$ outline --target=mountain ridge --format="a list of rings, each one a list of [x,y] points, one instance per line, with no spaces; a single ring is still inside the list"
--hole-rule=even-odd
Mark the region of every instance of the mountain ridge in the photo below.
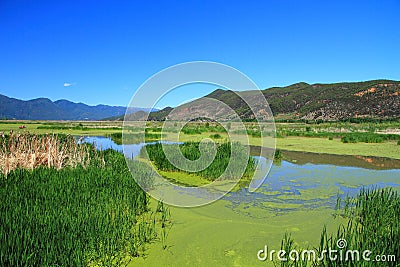
[[[76,103],[65,99],[61,99],[56,101],[51,101],[50,99],[41,97],[29,100],[22,100],[10,97],[0,94],[0,119],[34,120],[99,120],[114,116],[124,116],[127,108],[122,106],[112,106],[101,104],[95,106],[91,106],[80,102]],[[147,108],[128,108],[129,112],[133,113],[137,111],[150,111],[153,109]]]
[[[400,81],[382,79],[359,82],[345,82],[326,84],[321,83],[309,84],[305,82],[299,82],[285,87],[273,87],[261,90],[269,105],[276,119],[301,120],[319,120],[330,121],[354,118],[400,118]],[[90,106],[83,103],[76,103],[63,99],[54,102],[47,98],[40,98],[29,100],[20,100],[8,97],[0,94],[0,118],[13,119],[42,120],[124,120],[126,108],[121,106],[110,106],[101,104],[94,106]],[[237,91],[217,89],[207,95],[180,106],[174,113],[174,118],[183,120],[195,115],[204,113],[215,114],[219,110],[214,110],[203,100],[210,98],[223,102],[233,109],[242,120],[251,120],[261,114],[266,114],[266,107],[257,107],[254,114],[249,107],[239,95],[253,96],[254,91]],[[161,121],[167,119],[173,109],[168,107],[161,110],[146,108],[130,108],[126,120],[142,120],[147,119]]]
[[[343,82],[327,84],[320,83],[310,84],[303,82],[296,83],[288,86],[267,88],[261,91],[268,102],[271,109],[276,119],[299,120],[315,120],[332,121],[353,118],[400,118],[400,81],[381,79],[358,82]],[[240,96],[241,95],[251,96],[253,91],[236,91],[217,89],[203,97],[182,105],[174,113],[174,119],[185,120],[190,116],[207,113],[214,114],[218,112],[208,105],[200,103],[206,98],[212,98],[223,102],[233,109],[239,116],[242,120],[251,120],[265,112],[266,114],[266,109],[259,108],[255,110],[255,115]],[[167,112],[158,111],[149,113],[149,119],[154,120],[165,120],[168,116]],[[190,112],[187,110],[190,105]]]

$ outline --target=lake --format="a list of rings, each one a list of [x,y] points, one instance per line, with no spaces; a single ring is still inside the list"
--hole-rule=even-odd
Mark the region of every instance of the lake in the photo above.
[[[333,216],[338,194],[342,198],[356,195],[362,187],[377,188],[390,186],[400,190],[400,160],[367,157],[331,155],[283,151],[285,159],[274,164],[264,182],[256,192],[250,192],[245,188],[229,193],[216,202],[201,207],[191,208],[170,207],[174,224],[168,236],[168,249],[164,250],[158,244],[150,245],[148,257],[134,259],[131,265],[158,266],[185,266],[190,263],[194,266],[200,265],[243,266],[273,266],[272,262],[260,262],[257,258],[257,252],[266,245],[273,249],[279,250],[282,237],[286,233],[290,233],[301,247],[312,247],[318,244],[321,230],[326,224],[328,231],[335,231],[341,221]],[[88,137],[83,141],[95,144],[97,148],[106,149],[111,148],[122,152],[122,145],[115,144],[110,138],[100,137]],[[145,144],[126,145],[127,157],[136,156]],[[255,155],[258,148],[252,148]]]

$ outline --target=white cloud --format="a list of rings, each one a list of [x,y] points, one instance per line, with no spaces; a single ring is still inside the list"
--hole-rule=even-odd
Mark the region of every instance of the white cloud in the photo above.
[[[75,83],[73,83],[65,82],[63,86],[65,87],[69,87],[73,85],[75,85]]]

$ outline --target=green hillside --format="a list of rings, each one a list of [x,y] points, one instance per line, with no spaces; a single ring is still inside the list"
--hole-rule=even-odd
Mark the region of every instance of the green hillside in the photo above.
[[[327,84],[316,84],[298,83],[285,87],[276,87],[262,90],[263,95],[265,96],[276,119],[301,120],[340,120],[352,118],[361,118],[365,119],[374,118],[384,119],[400,117],[400,82],[388,80],[374,80],[370,81]],[[218,89],[205,97],[217,99],[232,107],[242,119],[249,120],[255,118],[254,114],[243,100],[238,96],[241,94],[251,95],[253,91],[237,92],[226,90]],[[149,119],[154,120],[164,120],[171,109],[168,109],[157,112],[153,112],[149,115]],[[196,109],[201,109],[208,110],[208,106],[201,105],[201,99],[197,99],[187,104]],[[182,118],[188,114],[181,114]],[[259,112],[256,108],[255,113]],[[192,108],[191,112],[195,112]]]

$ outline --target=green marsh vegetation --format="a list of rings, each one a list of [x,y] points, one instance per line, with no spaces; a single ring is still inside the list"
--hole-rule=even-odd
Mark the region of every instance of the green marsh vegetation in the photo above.
[[[281,150],[280,149],[276,149],[275,152],[274,157],[274,161],[280,161],[284,159],[284,156]]]
[[[212,122],[213,123],[207,122],[204,123],[200,122],[190,122],[192,123],[188,123],[182,128],[181,132],[188,135],[192,135],[199,134],[207,132],[214,133],[226,133],[226,131],[224,127],[218,123]]]
[[[344,143],[355,143],[359,142],[372,143],[380,143],[386,141],[395,141],[400,140],[400,134],[383,134],[372,132],[328,132],[322,131],[318,132],[306,127],[306,130],[298,129],[282,129],[278,131],[277,136],[281,138],[286,137],[293,136],[300,137],[323,138],[327,138],[332,141],[335,138],[340,139]]]
[[[124,141],[126,145],[127,144],[135,144],[140,143],[144,141],[146,142],[159,140],[161,137],[161,133],[147,133],[149,132],[141,133],[133,133],[129,132],[124,134],[124,139],[121,132],[116,132],[118,133],[113,133],[109,135],[112,140],[117,144],[121,145]]]
[[[29,131],[30,133],[39,134],[44,134],[49,133],[60,134],[83,135],[98,135],[105,136],[112,133],[116,132],[120,132],[122,129],[122,122],[110,122],[88,121],[73,121],[75,122],[67,121],[0,121],[0,132],[10,132],[11,130],[15,132],[22,133]],[[26,128],[21,129],[18,127],[22,126],[23,124]]]
[[[217,144],[217,149],[215,158],[209,166],[200,171],[196,172],[196,175],[203,177],[208,180],[213,181],[222,175],[225,171],[231,158],[231,153],[235,154],[234,155],[231,160],[236,160],[242,162],[247,160],[247,166],[242,177],[248,177],[252,175],[255,170],[256,165],[255,160],[251,157],[246,157],[245,148],[240,143],[223,143],[221,144]],[[185,172],[175,167],[166,157],[161,143],[157,143],[155,144],[149,144],[142,148],[140,154],[143,157],[146,150],[150,160],[158,170],[170,172]],[[166,146],[178,146],[184,157],[192,161],[199,159],[201,155],[199,147],[200,143],[198,142],[186,142],[182,144],[172,144]],[[239,174],[243,173],[243,169],[232,167],[230,172],[225,174],[224,179],[236,178]],[[181,169],[189,169],[185,167]],[[234,167],[237,164],[233,164]]]
[[[223,137],[219,134],[218,133],[210,135],[210,138],[216,139],[220,139]]]
[[[140,188],[132,177],[122,154],[112,150],[97,152],[92,145],[77,145],[72,137],[50,135],[44,136],[26,135],[5,136],[1,138],[2,145],[0,149],[1,155],[7,159],[14,159],[20,157],[24,160],[25,155],[39,155],[45,146],[47,152],[46,161],[38,161],[33,165],[18,165],[14,168],[0,173],[0,224],[2,228],[0,232],[0,266],[119,266],[127,264],[131,259],[145,254],[147,244],[161,240],[165,246],[171,223],[170,214],[166,207],[153,212],[149,205],[149,196]],[[72,158],[75,164],[69,164]],[[86,157],[76,158],[82,155]],[[58,160],[53,159],[57,156]]]
[[[161,215],[160,224],[161,222],[161,232],[160,236],[162,244],[162,248],[165,249],[167,248],[167,239],[173,224],[172,220],[171,219],[171,214],[169,208],[165,206],[163,202],[159,200],[156,210],[157,213],[158,211]]]
[[[338,197],[335,216],[338,216],[348,222],[339,226],[336,233],[328,234],[327,229],[324,227],[321,234],[320,243],[314,250],[318,252],[317,255],[321,255],[322,251],[331,249],[340,251],[337,245],[338,239],[345,239],[347,243],[343,249],[344,253],[344,257],[335,259],[326,256],[323,261],[297,260],[289,260],[285,262],[279,262],[280,266],[387,266],[398,266],[396,262],[400,256],[400,197],[399,193],[391,188],[384,188],[382,189],[361,189],[358,195],[352,198],[347,197],[342,205],[342,200]],[[281,244],[281,248],[288,252],[295,249],[300,253],[302,252],[301,248],[296,247],[294,240],[289,234],[285,234]],[[354,257],[349,256],[346,261],[345,254],[347,250],[358,250],[360,254],[360,260]],[[395,259],[391,258],[387,261],[374,261],[376,255],[384,255],[388,257],[394,255]],[[371,251],[370,257],[371,261],[366,261],[362,259],[362,252],[367,250]]]

